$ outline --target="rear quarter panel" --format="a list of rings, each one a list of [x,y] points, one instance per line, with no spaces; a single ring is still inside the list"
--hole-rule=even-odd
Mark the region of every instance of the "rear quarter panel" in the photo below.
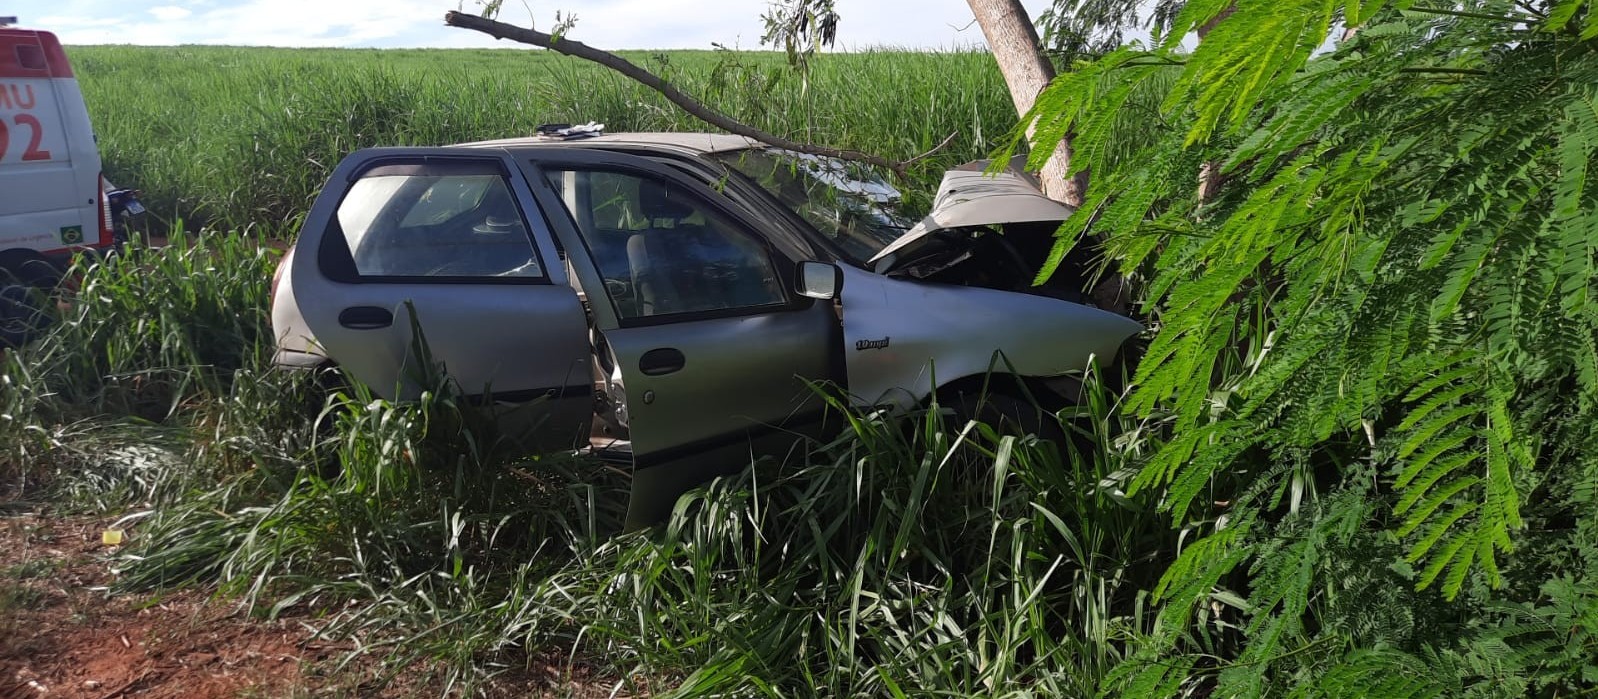
[[[304,353],[325,358],[302,314],[291,281],[296,256],[296,248],[291,248],[282,259],[276,275],[271,314],[274,335],[281,363],[283,353]]]

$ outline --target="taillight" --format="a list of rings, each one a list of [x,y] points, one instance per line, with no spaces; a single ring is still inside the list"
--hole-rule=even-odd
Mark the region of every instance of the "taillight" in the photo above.
[[[275,298],[284,273],[288,266],[293,254],[293,249],[290,249],[280,260],[275,270],[269,289],[269,300],[268,307],[269,313],[275,306]]]
[[[101,183],[99,198],[99,204],[101,219],[101,235],[99,239],[99,245],[103,246],[111,244],[114,239],[114,224],[107,192],[104,185],[106,181],[102,174],[100,178]]]

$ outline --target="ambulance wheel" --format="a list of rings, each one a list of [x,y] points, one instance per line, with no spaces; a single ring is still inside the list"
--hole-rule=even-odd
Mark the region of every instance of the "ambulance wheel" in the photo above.
[[[22,346],[34,339],[53,324],[53,319],[43,307],[43,290],[21,285],[8,285],[0,288],[0,348],[13,348]]]
[[[54,323],[54,317],[49,311],[50,293],[60,282],[62,274],[59,268],[49,260],[36,252],[15,250],[0,253],[0,348],[20,347],[35,339]]]

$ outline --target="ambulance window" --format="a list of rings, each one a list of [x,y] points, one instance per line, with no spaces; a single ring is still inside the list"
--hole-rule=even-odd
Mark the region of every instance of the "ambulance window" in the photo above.
[[[36,45],[28,44],[17,44],[15,51],[16,57],[19,65],[24,69],[33,70],[48,70],[48,64],[43,49]]]

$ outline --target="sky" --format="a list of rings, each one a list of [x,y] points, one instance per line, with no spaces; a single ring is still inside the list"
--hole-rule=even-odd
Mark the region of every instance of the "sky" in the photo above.
[[[18,16],[20,26],[53,31],[65,44],[205,44],[358,47],[514,47],[471,31],[443,26],[442,15],[450,10],[474,11],[480,6],[473,0],[0,0],[0,16]],[[578,17],[570,37],[602,49],[657,49],[712,48],[713,42],[740,49],[758,49],[763,27],[760,16],[768,6],[767,0],[506,0],[499,20],[549,30],[558,11]],[[947,49],[984,45],[965,0],[837,0],[839,15],[838,46],[845,49],[884,46],[925,49]],[[1033,16],[1049,5],[1049,0],[1022,0]]]

